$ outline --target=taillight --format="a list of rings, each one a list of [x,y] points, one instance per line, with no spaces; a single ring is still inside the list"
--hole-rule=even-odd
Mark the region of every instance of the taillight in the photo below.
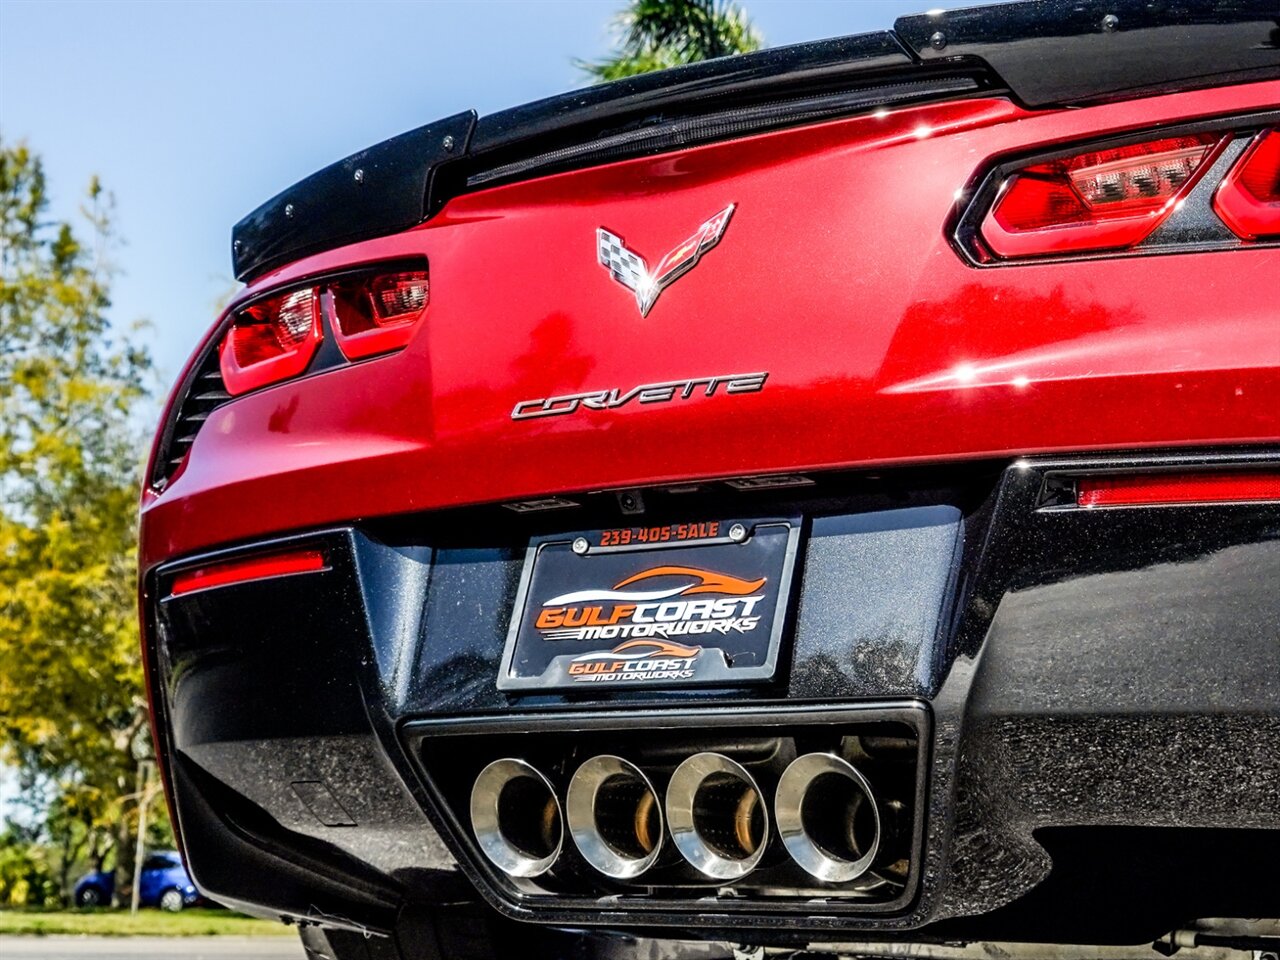
[[[1225,139],[1220,134],[1195,134],[1088,152],[1023,167],[1004,182],[981,226],[981,235],[994,254],[1008,258],[1124,248],[1140,243],[1176,208]]]
[[[331,332],[341,352],[323,351],[315,362],[327,367],[404,348],[425,312],[429,301],[429,281],[425,262],[364,269],[313,282],[310,286],[268,295],[237,310],[219,348],[220,369],[228,393],[235,396],[299,376],[308,371],[327,332]]]
[[[421,318],[429,302],[429,282],[427,271],[417,270],[350,278],[333,283],[331,287],[335,322],[335,336],[342,353],[349,359],[363,358],[401,348],[406,345],[413,332],[415,322]]]
[[[1214,199],[1214,210],[1235,234],[1246,240],[1253,240],[1280,236],[1280,129],[1263,131],[1250,145],[1220,185]]]
[[[1077,504],[1085,508],[1148,505],[1280,501],[1280,474],[1250,471],[1224,472],[1156,473],[1083,477],[1077,483]]]
[[[322,338],[319,289],[306,287],[263,299],[238,311],[220,347],[220,368],[227,391],[234,396],[300,375],[310,362]]]
[[[297,550],[288,552],[219,562],[178,573],[174,578],[170,588],[170,596],[176,596],[201,590],[302,573],[316,572],[328,569],[324,555],[320,550]]]

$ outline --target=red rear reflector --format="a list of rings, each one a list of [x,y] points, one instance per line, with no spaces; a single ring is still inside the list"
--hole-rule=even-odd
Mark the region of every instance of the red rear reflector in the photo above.
[[[1214,200],[1215,210],[1231,230],[1243,239],[1252,240],[1280,235],[1280,129],[1261,133],[1245,151],[1219,187]]]
[[[297,376],[304,372],[322,338],[319,291],[315,288],[303,288],[264,299],[238,311],[220,347],[220,369],[228,392],[234,396]]]
[[[361,277],[335,282],[331,287],[336,323],[335,336],[344,355],[349,359],[361,358],[402,348],[408,343],[417,322],[424,314],[429,301],[429,279],[425,269]]]
[[[1255,472],[1204,472],[1200,473],[1155,473],[1081,478],[1077,483],[1077,504],[1086,507],[1235,502],[1280,501],[1280,474]]]
[[[210,588],[293,574],[318,571],[326,569],[323,553],[318,550],[307,550],[222,562],[182,572],[175,576],[169,594],[174,596]]]
[[[1100,151],[1092,151],[1023,168],[1005,182],[980,231],[992,251],[1002,257],[1020,257],[1129,247],[1142,241],[1162,222],[1189,191],[1223,139],[1214,133],[1164,139]]]

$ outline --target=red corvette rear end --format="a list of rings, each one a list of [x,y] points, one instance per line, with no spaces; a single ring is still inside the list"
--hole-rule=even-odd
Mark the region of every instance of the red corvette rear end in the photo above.
[[[780,952],[949,956],[957,942],[1121,944],[1274,950],[1280,920],[1273,870],[1280,854],[1280,17],[1267,3],[1103,4],[1053,1],[905,17],[889,32],[808,44],[636,78],[483,117],[463,112],[369,149],[294,185],[236,226],[232,258],[246,287],[199,345],[168,403],[142,500],[141,607],[157,737],[187,865],[204,894],[299,926],[314,956],[726,956]]]

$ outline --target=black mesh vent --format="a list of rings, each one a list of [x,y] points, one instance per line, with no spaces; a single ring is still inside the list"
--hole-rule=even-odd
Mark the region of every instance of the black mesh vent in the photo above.
[[[152,482],[155,487],[162,489],[177,471],[204,423],[213,411],[231,399],[221,376],[217,348],[210,348],[184,386],[182,395],[175,407],[173,419],[166,427],[164,438],[157,456]]]

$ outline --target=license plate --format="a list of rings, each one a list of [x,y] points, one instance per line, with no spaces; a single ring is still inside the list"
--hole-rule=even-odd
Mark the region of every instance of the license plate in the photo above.
[[[769,681],[776,672],[799,536],[799,521],[794,518],[718,520],[601,530],[534,538],[530,541],[497,684],[499,690],[593,689],[737,684]]]

